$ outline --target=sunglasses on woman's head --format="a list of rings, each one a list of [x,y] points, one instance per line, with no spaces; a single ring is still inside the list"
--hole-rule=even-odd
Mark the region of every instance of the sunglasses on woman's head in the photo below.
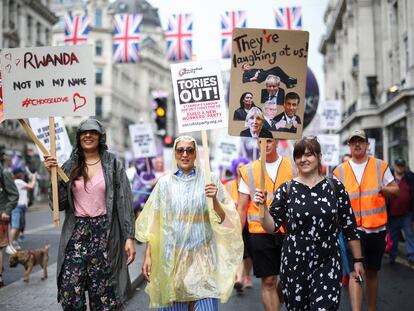
[[[175,153],[178,155],[183,155],[185,151],[189,155],[193,155],[195,153],[195,149],[190,147],[191,148],[186,148],[180,147],[175,149]]]

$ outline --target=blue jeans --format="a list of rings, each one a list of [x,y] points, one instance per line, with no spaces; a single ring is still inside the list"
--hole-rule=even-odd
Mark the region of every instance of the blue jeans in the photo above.
[[[410,261],[414,261],[414,234],[412,228],[412,224],[411,215],[405,215],[403,216],[397,216],[389,217],[388,222],[388,228],[389,232],[393,245],[390,251],[390,256],[395,258],[398,254],[398,246],[401,228],[403,230],[406,238],[407,256]]]
[[[17,205],[11,212],[11,220],[10,224],[11,228],[13,228],[23,230],[25,227],[25,217],[26,209],[27,209],[26,205]]]

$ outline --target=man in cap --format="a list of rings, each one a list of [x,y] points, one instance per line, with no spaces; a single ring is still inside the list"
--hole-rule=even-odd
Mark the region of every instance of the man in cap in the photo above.
[[[392,241],[392,246],[390,252],[390,264],[394,263],[398,254],[398,246],[400,235],[400,231],[403,230],[405,234],[407,254],[408,260],[411,266],[414,266],[414,232],[413,234],[414,226],[414,173],[407,169],[405,159],[399,158],[394,161],[394,178],[399,187],[399,195],[397,198],[389,200],[388,222],[388,226],[390,237]]]
[[[369,145],[368,138],[364,130],[354,130],[349,137],[348,142],[351,154],[351,159],[341,164],[334,170],[334,174],[344,185],[349,194],[351,203],[356,219],[359,233],[361,237],[362,258],[350,258],[351,277],[349,283],[349,291],[352,310],[361,310],[362,296],[362,286],[360,286],[362,281],[357,279],[355,273],[352,269],[355,262],[363,262],[365,267],[366,275],[366,297],[369,311],[376,310],[376,304],[379,281],[378,273],[381,267],[381,262],[385,247],[386,226],[387,222],[386,199],[398,196],[399,190],[397,185],[387,163],[382,160],[369,156],[367,152]]]

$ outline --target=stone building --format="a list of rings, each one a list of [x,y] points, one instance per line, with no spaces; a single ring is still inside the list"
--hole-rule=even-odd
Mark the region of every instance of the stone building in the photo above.
[[[414,97],[414,2],[409,0],[330,0],[325,15],[327,30],[320,44],[319,50],[324,56],[324,63],[326,99],[341,99],[343,111],[342,126],[338,130],[344,145],[350,132],[356,129],[364,129],[370,138],[375,138],[375,155],[393,164],[396,157],[402,157],[408,160],[411,167],[414,167]]]
[[[52,26],[59,20],[56,16],[50,9],[51,0],[2,0],[0,3],[0,48],[11,48],[41,46],[46,46],[51,44],[51,32]],[[0,124],[0,144],[11,150],[24,151],[28,144],[33,148],[31,141],[20,126],[16,120],[6,120]]]
[[[142,121],[154,124],[152,114],[153,92],[162,90],[168,93],[170,97],[168,110],[170,122],[168,126],[172,127],[172,90],[169,65],[165,53],[165,41],[157,10],[144,0],[119,0],[111,3],[107,0],[91,0],[87,1],[63,0],[54,0],[53,9],[60,18],[68,14],[77,15],[89,15],[91,22],[91,28],[88,39],[88,44],[93,44],[95,73],[96,117],[103,122],[107,132],[107,142],[111,150],[123,157],[130,148],[130,141],[128,125]],[[112,57],[114,25],[113,20],[113,15],[118,13],[135,14],[144,14],[141,26],[141,60],[136,64],[113,64]],[[53,45],[62,45],[64,41],[63,26],[61,22],[53,31]],[[81,118],[65,118],[66,126],[75,128]]]

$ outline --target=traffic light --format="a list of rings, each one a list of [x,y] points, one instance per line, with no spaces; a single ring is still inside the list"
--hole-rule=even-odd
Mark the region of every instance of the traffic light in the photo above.
[[[155,121],[157,125],[158,134],[163,135],[165,135],[167,130],[167,98],[165,97],[154,98],[156,104],[154,109],[155,115]]]
[[[171,136],[167,135],[166,134],[163,138],[163,145],[166,147],[172,148],[174,144],[174,140]]]

